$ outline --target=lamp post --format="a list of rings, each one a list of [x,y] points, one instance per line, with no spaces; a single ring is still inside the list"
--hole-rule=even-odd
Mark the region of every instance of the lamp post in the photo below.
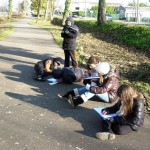
[[[137,0],[137,22],[140,23],[140,19],[139,12],[139,0]]]
[[[85,18],[86,16],[86,10],[87,4],[87,0],[85,0]]]

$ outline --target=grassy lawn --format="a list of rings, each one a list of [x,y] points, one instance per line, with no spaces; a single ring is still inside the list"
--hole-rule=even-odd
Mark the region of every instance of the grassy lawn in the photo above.
[[[11,24],[11,22],[15,22],[21,19],[22,18],[24,17],[21,15],[13,15],[11,20],[8,20],[7,17],[0,17],[0,40],[4,39],[10,35],[14,30]]]
[[[0,17],[0,40],[1,40],[9,36],[13,31],[13,29],[10,22],[7,20],[1,19]]]
[[[140,52],[140,51],[133,47],[129,46],[128,47],[122,44],[118,43],[114,41],[107,40],[104,38],[97,38],[97,36],[102,33],[92,31],[94,32],[88,31],[90,30],[83,29],[79,26],[81,33],[77,40],[78,62],[79,60],[80,64],[84,65],[87,60],[88,57],[92,55],[96,55],[101,57],[103,61],[107,61],[113,64],[118,67],[119,70],[121,75],[121,83],[125,83],[129,84],[143,93],[146,97],[150,99],[150,61],[149,56],[144,53]],[[57,44],[60,46],[62,45],[62,39],[60,35],[61,34],[62,26],[52,24],[48,21],[39,20],[37,24],[35,20],[29,23],[31,24],[43,28],[51,32]]]

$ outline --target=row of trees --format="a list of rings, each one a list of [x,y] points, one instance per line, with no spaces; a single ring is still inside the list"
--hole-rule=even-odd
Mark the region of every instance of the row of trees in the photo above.
[[[37,19],[38,19],[40,15],[40,13],[41,9],[43,13],[44,10],[45,14],[45,19],[46,19],[48,15],[47,15],[49,11],[50,13],[50,18],[48,19],[52,20],[53,18],[54,11],[55,7],[54,9],[54,4],[55,0],[32,0],[31,9],[35,11],[37,11]],[[105,10],[106,4],[105,0],[99,0],[98,11],[98,15],[97,22],[98,24],[102,24],[106,22],[105,17]],[[66,0],[65,3],[65,8],[63,16],[63,20],[62,24],[64,24],[65,21],[68,16],[69,16],[70,12],[70,6],[71,0]]]
[[[45,20],[48,16],[48,12],[50,12],[49,15],[50,16],[49,19],[53,21],[54,9],[55,11],[54,4],[56,0],[30,0],[32,1],[31,8],[34,11],[36,11],[37,17],[38,20],[40,15],[41,15],[40,12],[44,12]],[[98,12],[97,22],[98,24],[102,24],[106,22],[105,17],[105,12],[108,13],[115,13],[117,11],[114,7],[108,6],[106,6],[106,0],[99,0],[99,2],[98,6],[93,7],[92,9],[97,12]],[[71,0],[66,0],[65,3],[65,8],[63,16],[63,25],[68,15],[69,17],[70,11],[70,6]],[[29,5],[29,0],[23,0],[23,1],[19,6],[19,11],[21,11],[26,10]],[[138,1],[139,0],[133,0],[133,3],[129,3],[130,6],[134,6],[138,8],[140,6],[145,6],[144,3],[138,3]],[[8,18],[10,19],[12,15],[12,0],[9,0]],[[137,1],[137,3],[135,2],[136,1]]]
[[[18,8],[18,12],[22,12],[27,10],[30,4],[29,5],[29,0],[24,0],[19,4]],[[12,13],[13,5],[12,4],[13,0],[9,0],[8,3],[8,19],[11,19],[12,17]]]
[[[48,12],[50,12],[50,16],[49,14],[50,18],[51,21],[53,19],[54,9],[54,4],[55,0],[32,0],[31,9],[33,11],[38,11],[36,12],[37,14],[37,18],[38,20],[41,14],[40,11],[41,13],[41,11],[46,13],[44,13],[45,19],[46,19],[48,15]]]

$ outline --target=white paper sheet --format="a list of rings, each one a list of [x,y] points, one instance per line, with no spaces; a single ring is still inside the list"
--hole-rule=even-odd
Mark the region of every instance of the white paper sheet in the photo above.
[[[102,114],[102,109],[104,109],[104,107],[99,107],[97,108],[93,108],[104,120],[117,116],[117,114],[116,113],[105,115]]]

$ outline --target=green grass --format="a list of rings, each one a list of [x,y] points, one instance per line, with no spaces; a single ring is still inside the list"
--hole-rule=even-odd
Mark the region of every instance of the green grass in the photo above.
[[[9,35],[10,37],[10,35],[14,30],[11,24],[11,22],[15,22],[23,18],[23,15],[19,14],[20,15],[13,15],[11,19],[11,21],[10,19],[9,21],[7,17],[0,17],[0,40],[2,40],[8,37]]]
[[[119,43],[119,42],[125,45],[134,47],[140,51],[141,51],[149,55],[150,55],[150,43],[149,45],[150,37],[150,27],[148,26],[142,26],[125,24],[113,22],[109,22],[101,26],[97,26],[97,25],[96,21],[85,21],[77,20],[76,19],[75,24],[78,25],[83,32],[88,32],[92,33],[93,31],[93,36],[95,36],[95,38],[101,39],[101,38],[105,36],[105,39],[112,40]],[[58,18],[54,18],[54,23],[58,25],[62,22],[62,19]],[[99,33],[98,35],[94,35],[96,31],[98,33]],[[104,36],[103,35],[104,33]]]
[[[1,22],[0,27],[0,34],[1,32],[0,36],[0,40],[2,40],[9,36],[13,31],[13,28],[10,23],[6,23],[2,24]]]
[[[19,18],[13,18],[10,20],[9,21],[7,17],[0,17],[0,40],[2,40],[8,37],[9,35],[10,37],[10,35],[14,30],[11,24],[11,22],[18,21]]]

